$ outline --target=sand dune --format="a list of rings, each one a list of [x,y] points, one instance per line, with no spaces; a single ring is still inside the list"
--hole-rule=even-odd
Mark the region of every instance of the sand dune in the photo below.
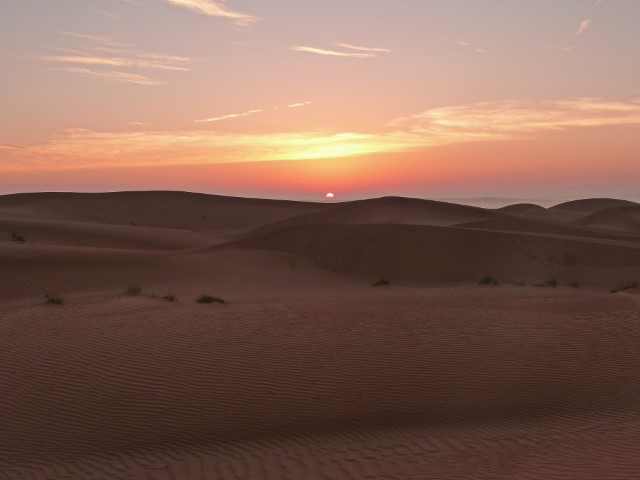
[[[252,228],[296,215],[318,211],[328,207],[323,204],[228,197],[181,192],[117,192],[100,194],[61,193],[23,194],[0,196],[0,218],[38,219],[87,222],[120,225],[132,225],[162,228],[183,229],[195,231],[236,231]]]
[[[635,206],[624,206],[607,208],[583,217],[576,222],[580,225],[634,234],[636,235],[640,234],[640,205]]]
[[[632,282],[640,280],[640,236],[635,228],[638,207],[587,201],[564,210],[516,206],[495,211],[438,202],[393,197],[335,204],[296,203],[164,192],[127,192],[111,194],[31,194],[0,197],[0,333],[0,479],[439,479],[634,479],[640,477],[640,355],[640,295]],[[227,304],[201,304],[194,301],[201,293],[221,296]],[[44,293],[63,294],[65,305],[43,305]],[[476,285],[485,274],[499,278],[498,286]],[[141,296],[126,295],[130,284],[142,286]],[[389,287],[371,287],[382,276],[392,281]],[[558,288],[533,287],[555,279]],[[18,231],[27,241],[18,243],[10,232]],[[175,303],[160,298],[170,292],[178,297]]]
[[[517,204],[509,205],[498,209],[499,211],[511,214],[523,214],[535,212],[543,212],[547,210],[543,207],[535,204],[525,203],[519,203]]]
[[[640,244],[631,242],[618,242],[593,239],[577,239],[515,233],[479,231],[459,228],[406,225],[341,225],[323,224],[288,228],[267,234],[251,236],[232,244],[233,246],[289,252],[306,256],[314,260],[317,264],[337,272],[391,278],[403,281],[446,282],[475,281],[490,273],[510,282],[540,280],[551,278],[569,281],[579,279],[588,284],[606,285],[616,278],[634,277],[640,269]]]
[[[559,204],[549,208],[552,210],[561,210],[579,213],[582,214],[591,214],[608,208],[624,206],[638,206],[638,204],[634,202],[626,200],[603,198],[595,198],[591,199],[586,199],[576,200]]]

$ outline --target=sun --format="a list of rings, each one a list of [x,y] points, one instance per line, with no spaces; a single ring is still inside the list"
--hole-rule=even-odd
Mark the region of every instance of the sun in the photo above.
[[[326,198],[328,199],[332,199],[336,197],[335,196],[333,193],[330,192],[326,194]]]

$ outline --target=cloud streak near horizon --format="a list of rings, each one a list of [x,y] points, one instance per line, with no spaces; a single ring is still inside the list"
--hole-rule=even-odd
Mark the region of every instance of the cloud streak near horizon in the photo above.
[[[368,154],[402,152],[436,146],[481,141],[506,141],[531,138],[546,132],[588,127],[602,127],[616,125],[640,125],[640,97],[624,102],[592,98],[572,98],[549,101],[509,100],[434,108],[389,122],[385,131],[373,133],[363,132],[308,132],[247,134],[198,131],[168,132],[154,131],[118,132],[98,132],[85,129],[69,129],[61,132],[42,144],[20,148],[5,148],[3,166],[12,169],[37,168],[47,165],[63,168],[90,168],[95,167],[225,163],[355,157]],[[216,121],[249,115],[260,111],[254,111],[206,119],[201,122]]]

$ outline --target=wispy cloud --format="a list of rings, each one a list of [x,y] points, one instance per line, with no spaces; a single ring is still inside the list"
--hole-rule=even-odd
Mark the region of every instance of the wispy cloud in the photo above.
[[[347,43],[337,43],[336,46],[347,49],[366,52],[379,53],[385,53],[392,52],[392,49],[382,48],[375,48],[360,46],[355,45]]]
[[[472,45],[471,43],[463,41],[457,41],[456,44],[462,47],[468,48],[476,52],[476,53],[483,54],[486,52],[483,48],[479,48]]]
[[[58,32],[70,39],[83,41],[83,45],[67,47],[54,46],[48,47],[57,53],[53,55],[43,55],[36,58],[37,60],[58,65],[60,70],[89,77],[110,81],[143,85],[156,85],[164,83],[139,70],[191,71],[194,59],[188,57],[151,52],[135,49],[132,45],[107,37],[70,32]]]
[[[102,11],[98,12],[102,15],[114,20],[121,20],[121,18],[117,15],[110,12],[104,11]]]
[[[225,4],[224,0],[163,0],[167,3],[186,8],[201,14],[216,17],[221,17],[229,19],[240,25],[248,25],[253,23],[259,19],[251,15],[229,9]]]
[[[311,53],[320,55],[341,57],[362,58],[372,58],[376,55],[372,53],[359,53],[345,52],[312,47],[306,46],[293,46],[289,49],[296,51],[301,52]]]
[[[213,117],[203,119],[195,120],[194,123],[203,123],[216,122],[231,119],[239,118],[248,116],[259,113],[263,111],[262,109],[255,109],[245,112],[228,114],[223,116]]]
[[[103,70],[98,70],[87,68],[65,67],[59,70],[83,76],[108,81],[120,83],[127,83],[141,85],[159,85],[163,83],[161,82],[141,74],[127,72]]]
[[[310,101],[305,101],[307,102],[303,102],[293,103],[286,106],[289,108],[296,108],[310,105],[313,103]]]
[[[626,125],[640,125],[640,98],[624,101],[611,101],[595,98],[572,98],[546,101],[509,100],[433,108],[413,115],[392,121],[375,133],[342,131],[319,131],[247,134],[214,132],[200,130],[177,132],[139,130],[124,132],[99,132],[83,129],[72,129],[63,131],[41,144],[22,148],[4,147],[2,167],[5,171],[44,167],[53,168],[71,168],[187,164],[199,164],[354,157],[367,154],[400,152],[443,145],[485,141],[508,141],[531,138],[549,132],[557,132],[578,128]],[[237,118],[241,113],[203,120],[216,121],[227,118]]]
[[[410,132],[436,138],[455,138],[459,141],[521,138],[548,131],[580,127],[593,127],[613,125],[640,124],[640,98],[625,102],[616,102],[593,98],[575,98],[571,99],[543,101],[513,100],[481,103],[469,105],[444,107],[430,109],[418,114],[392,121],[389,125]]]
[[[576,35],[580,35],[584,33],[590,26],[593,20],[589,19],[584,19],[580,24],[577,31],[576,30]]]
[[[26,149],[27,147],[23,145],[8,143],[4,143],[0,142],[0,149],[16,150],[16,149],[20,150],[21,149]]]

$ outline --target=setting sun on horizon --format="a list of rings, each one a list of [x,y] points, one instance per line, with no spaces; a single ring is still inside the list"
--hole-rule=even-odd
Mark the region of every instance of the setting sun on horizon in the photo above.
[[[194,0],[106,0],[46,2],[37,1],[0,3],[0,49],[6,74],[0,78],[0,193],[47,190],[100,191],[127,189],[160,189],[304,199],[311,198],[319,183],[339,185],[351,198],[385,194],[420,196],[524,196],[541,199],[553,194],[631,197],[640,195],[640,150],[636,139],[640,136],[640,3],[620,0],[523,1],[418,0],[367,2],[354,0],[303,5],[291,0],[281,2]]]

